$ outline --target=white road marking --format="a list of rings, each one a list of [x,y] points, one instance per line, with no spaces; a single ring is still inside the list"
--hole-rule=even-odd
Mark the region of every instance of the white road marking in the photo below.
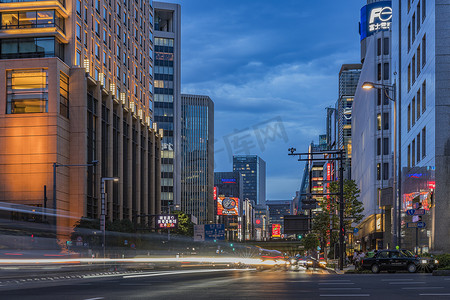
[[[83,300],[100,300],[105,298],[103,297],[96,297],[94,298],[88,298]]]
[[[321,297],[368,297],[371,295],[369,294],[320,294]]]
[[[391,282],[388,284],[394,285],[399,284],[397,285],[406,284],[425,284],[425,282],[415,281],[410,281],[406,282]]]
[[[415,279],[383,279],[380,281],[389,281],[387,282],[396,281],[412,281]]]
[[[356,283],[344,282],[337,282],[333,283],[317,283],[320,285],[353,285]]]
[[[145,284],[143,283],[120,283],[121,286],[148,286],[152,284],[149,283]]]
[[[350,282],[350,280],[320,280],[322,281],[318,281],[321,282]]]
[[[361,288],[319,288],[319,290],[361,290]]]
[[[416,290],[432,289],[440,289],[445,287],[405,287],[401,289],[415,290],[418,289]]]
[[[450,296],[450,293],[446,293],[440,294],[434,293],[436,294],[418,294],[421,296]]]

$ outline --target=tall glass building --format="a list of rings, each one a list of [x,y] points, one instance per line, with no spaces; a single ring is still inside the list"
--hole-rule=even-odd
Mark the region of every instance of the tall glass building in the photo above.
[[[181,151],[182,155],[181,162],[181,208],[183,212],[190,214],[196,217],[199,224],[206,224],[214,221],[215,209],[213,196],[214,178],[214,103],[208,96],[192,95],[183,95],[180,96],[182,101],[181,120],[182,125],[181,134]]]
[[[237,155],[233,157],[233,171],[237,171],[241,173],[243,177],[243,200],[247,199],[255,201],[257,205],[261,204],[265,204],[266,198],[266,165],[265,161],[256,155]]]
[[[181,10],[180,5],[160,2],[154,2],[154,17],[155,24],[154,41],[155,45],[154,58],[154,120],[164,133],[161,148],[161,198],[162,210],[167,212],[170,211],[172,205],[180,204],[181,198],[181,146],[180,142],[181,122],[180,70],[181,58]]]
[[[343,149],[345,152],[346,158],[344,162],[344,178],[350,179],[351,175],[351,167],[352,145],[351,132],[352,128],[352,107],[355,93],[361,71],[362,64],[343,64],[339,73],[339,97],[336,104],[337,116],[337,145],[338,149]]]

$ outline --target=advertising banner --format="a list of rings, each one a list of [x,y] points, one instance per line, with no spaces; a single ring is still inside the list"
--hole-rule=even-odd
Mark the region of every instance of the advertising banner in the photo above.
[[[239,215],[239,198],[229,197],[218,197],[217,200],[217,215],[230,215],[235,216]]]
[[[157,229],[166,229],[166,228],[170,229],[175,228],[175,230],[178,226],[178,215],[158,215],[156,218],[156,225]]]
[[[376,2],[363,6],[361,10],[360,35],[360,40],[362,40],[378,31],[386,31],[390,29],[392,21],[392,14],[391,1],[379,1],[381,2]]]
[[[277,237],[281,237],[281,224],[272,224],[272,238]]]

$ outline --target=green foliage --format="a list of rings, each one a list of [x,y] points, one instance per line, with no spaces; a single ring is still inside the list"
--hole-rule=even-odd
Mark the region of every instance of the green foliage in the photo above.
[[[320,205],[323,211],[314,216],[312,229],[319,237],[323,247],[327,241],[328,235],[330,233],[330,242],[332,247],[338,240],[338,232],[336,231],[339,227],[339,205],[340,197],[337,195],[333,195],[329,197],[324,197]],[[344,211],[344,225],[347,232],[352,232],[354,228],[354,225],[358,224],[364,217],[363,212],[364,208],[362,203],[358,199],[360,195],[360,191],[357,186],[354,180],[344,180],[344,200],[345,204]],[[330,183],[328,190],[331,193],[339,193],[340,191],[339,181]],[[335,230],[329,233],[330,228]]]
[[[439,261],[439,269],[450,269],[450,253],[446,253],[444,254],[436,255],[435,258],[436,259]]]
[[[301,245],[303,245],[307,251],[312,250],[316,250],[319,245],[319,240],[316,234],[312,233],[307,234],[309,235],[304,236],[302,240],[301,241]]]
[[[173,213],[178,215],[178,229],[174,232],[177,234],[188,236],[193,236],[194,232],[194,225],[192,221],[191,220],[190,216],[181,211],[174,211]]]

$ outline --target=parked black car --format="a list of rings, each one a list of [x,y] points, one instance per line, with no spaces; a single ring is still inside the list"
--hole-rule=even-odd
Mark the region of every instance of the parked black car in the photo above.
[[[374,274],[384,270],[389,271],[406,270],[411,273],[415,273],[419,270],[430,271],[437,269],[438,261],[431,259],[427,259],[418,257],[408,250],[381,250],[376,253],[373,257],[369,258],[364,258],[361,262],[361,269],[371,270]]]

